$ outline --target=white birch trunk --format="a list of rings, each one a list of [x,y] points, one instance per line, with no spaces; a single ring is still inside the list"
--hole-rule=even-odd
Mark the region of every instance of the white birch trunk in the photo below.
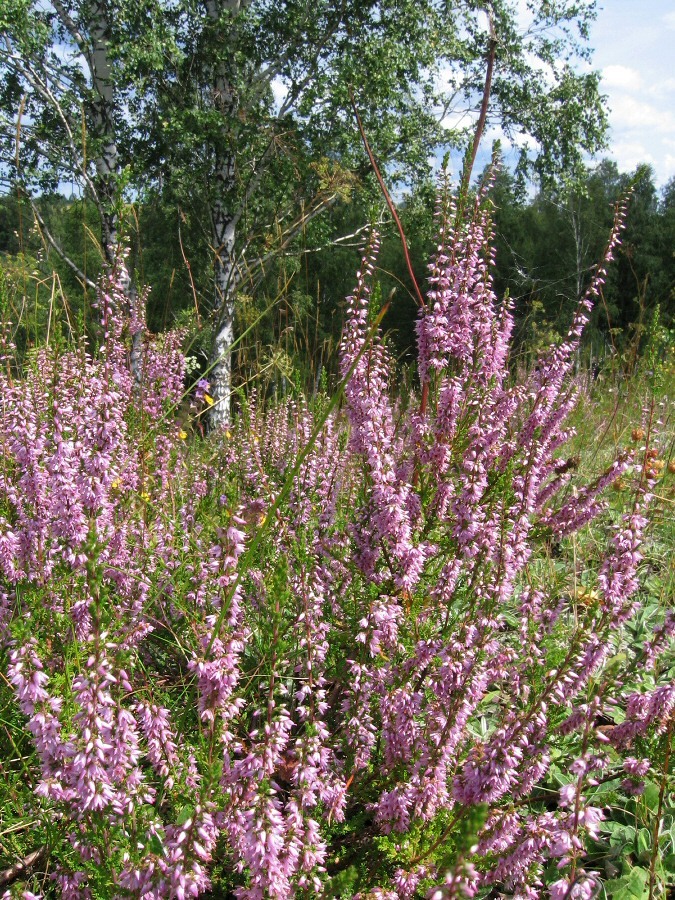
[[[210,415],[210,425],[213,429],[228,427],[231,415],[231,349],[234,339],[234,294],[235,280],[234,260],[235,224],[231,215],[226,212],[222,204],[217,201],[213,204],[211,211],[213,238],[216,255],[214,262],[214,274],[215,308],[217,312],[216,327],[213,345],[209,378],[214,403]],[[230,176],[233,187],[234,178],[233,162]]]
[[[233,209],[235,198],[235,160],[232,148],[234,140],[233,126],[236,109],[236,99],[231,80],[227,59],[223,57],[215,65],[211,73],[213,105],[222,116],[223,140],[214,149],[214,175],[213,190],[210,210],[214,251],[214,307],[216,314],[216,327],[212,351],[209,381],[214,402],[208,423],[213,430],[228,427],[231,415],[231,348],[234,338],[234,298],[236,285],[235,256],[236,220]],[[233,20],[244,4],[239,0],[206,0],[206,13],[213,23],[217,23],[223,13],[229,13]],[[230,63],[235,56],[228,53]],[[233,27],[232,19],[226,26]]]
[[[113,264],[118,248],[118,217],[116,209],[116,183],[119,173],[119,157],[114,124],[114,97],[111,60],[109,52],[110,40],[110,25],[105,4],[99,0],[93,0],[89,8],[90,21],[89,28],[92,46],[89,56],[93,93],[91,105],[91,119],[93,136],[99,146],[94,160],[97,174],[96,182],[102,214],[102,242],[105,259],[109,266]]]
[[[136,388],[140,388],[143,370],[143,345],[145,316],[144,311],[137,308],[141,300],[125,264],[118,256],[120,252],[118,230],[117,194],[119,173],[119,155],[114,118],[115,103],[112,66],[109,49],[111,43],[110,22],[105,0],[92,0],[89,9],[89,31],[91,38],[91,49],[88,55],[92,81],[93,97],[91,104],[91,116],[93,136],[97,143],[97,152],[94,161],[96,169],[95,187],[99,194],[99,206],[101,210],[102,247],[107,268],[118,265],[124,266],[123,280],[126,305],[125,313],[134,326],[130,356],[130,367]]]

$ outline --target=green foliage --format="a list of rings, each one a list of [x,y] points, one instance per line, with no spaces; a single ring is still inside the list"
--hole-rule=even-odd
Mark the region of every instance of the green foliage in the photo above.
[[[648,878],[649,874],[646,869],[639,867],[629,868],[628,872],[617,879],[612,879],[605,884],[604,888],[608,897],[612,898],[612,900],[644,900],[648,895]]]
[[[212,268],[222,238],[213,233],[216,206],[236,228],[236,263],[228,289],[254,293],[269,278],[270,257],[315,247],[320,240],[319,214],[358,198],[357,227],[361,227],[377,191],[368,170],[348,100],[353,90],[376,157],[391,183],[422,183],[429,173],[429,158],[441,147],[466,145],[468,130],[452,126],[453,103],[475,105],[484,81],[488,35],[485,10],[468,0],[454,5],[394,0],[300,3],[201,3],[189,0],[173,3],[120,0],[90,8],[73,0],[53,6],[28,0],[11,0],[2,11],[7,43],[0,52],[0,173],[33,195],[74,183],[96,212],[86,213],[90,239],[102,241],[121,224],[123,240],[132,239],[131,261],[141,283],[154,285],[147,317],[153,329],[165,325],[173,311],[196,303],[205,317],[223,301],[213,293]],[[599,149],[606,124],[596,74],[577,73],[560,59],[588,58],[588,27],[594,16],[593,0],[530,3],[531,26],[523,31],[508,0],[494,0],[489,7],[499,46],[490,113],[508,132],[531,133],[540,148],[539,157],[521,161],[548,177],[577,174],[583,154]],[[407,348],[414,309],[406,299],[407,285],[390,323],[401,335],[399,349]],[[72,241],[57,228],[56,238],[80,269],[95,280],[101,259],[84,268]],[[137,221],[123,223],[130,198],[141,199]],[[394,283],[408,281],[398,259],[391,267]],[[411,247],[420,260],[427,246]]]

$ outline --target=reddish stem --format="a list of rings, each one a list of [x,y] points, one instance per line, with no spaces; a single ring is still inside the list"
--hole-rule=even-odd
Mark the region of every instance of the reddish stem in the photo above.
[[[362,140],[371,164],[386,202],[396,225],[401,239],[402,247],[406,264],[413,286],[417,300],[421,308],[425,308],[425,303],[414,273],[408,250],[405,232],[395,207],[379,169],[366,136],[353,93],[350,88],[350,99]]]

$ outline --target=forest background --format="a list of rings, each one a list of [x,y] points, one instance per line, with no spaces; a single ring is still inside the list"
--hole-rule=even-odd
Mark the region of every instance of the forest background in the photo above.
[[[637,186],[629,217],[625,252],[612,274],[591,326],[589,350],[597,364],[624,354],[634,361],[657,303],[666,328],[673,322],[675,183],[658,191],[648,166],[626,174],[609,161],[588,164],[589,153],[601,152],[608,125],[597,73],[589,69],[589,30],[595,3],[535,3],[526,17],[509,2],[448,4],[369,3],[333,5],[216,3],[210,5],[101,3],[37,4],[15,0],[4,7],[2,30],[0,251],[17,327],[15,341],[20,348],[33,346],[49,324],[79,333],[94,319],[87,307],[102,269],[109,267],[117,245],[127,247],[133,295],[150,288],[143,313],[152,332],[178,323],[189,326],[196,372],[210,372],[216,407],[229,416],[229,349],[237,336],[232,384],[237,389],[262,373],[278,390],[335,374],[335,353],[352,276],[366,227],[375,221],[383,231],[380,292],[391,301],[384,323],[400,361],[410,360],[417,301],[398,235],[363,148],[351,104],[355,94],[368,138],[397,202],[417,282],[424,285],[433,236],[434,173],[445,150],[457,172],[474,135],[474,120],[485,100],[484,126],[496,125],[522,149],[517,166],[502,166],[493,197],[497,238],[495,286],[515,302],[517,347],[536,351],[566,322],[611,226],[611,205],[631,183]]]
[[[516,346],[525,364],[564,329],[591,267],[601,254],[611,222],[611,202],[632,184],[637,185],[628,216],[623,252],[609,274],[602,304],[595,309],[584,346],[584,366],[629,373],[635,366],[658,308],[661,326],[672,330],[675,319],[675,181],[659,191],[649,166],[621,174],[614,162],[607,160],[593,167],[573,189],[528,191],[506,168],[499,171],[493,193],[496,236],[495,284],[500,295],[508,293],[515,305]],[[380,297],[392,299],[383,322],[402,368],[412,357],[417,306],[397,230],[372,192],[356,191],[318,221],[311,221],[283,252],[271,254],[264,273],[253,286],[244,284],[237,300],[236,333],[247,332],[236,349],[233,366],[234,390],[261,378],[264,391],[282,392],[317,388],[320,379],[336,377],[336,353],[344,318],[345,300],[360,259],[360,230],[372,215],[383,221],[383,244],[380,259]],[[208,370],[213,328],[207,314],[213,279],[211,255],[192,219],[154,197],[127,209],[130,261],[139,284],[152,287],[147,300],[148,326],[156,332],[178,324],[190,327],[189,351],[199,372]],[[27,204],[10,194],[0,198],[0,240],[6,295],[21,304],[15,341],[24,352],[39,342],[49,326],[79,325],[93,314],[86,309],[94,294],[83,290],[71,268],[46,244]],[[40,212],[51,235],[92,281],[100,275],[102,259],[97,242],[95,207],[84,200],[54,195],[40,199]],[[418,283],[423,284],[434,239],[433,200],[436,185],[425,180],[397,204]]]

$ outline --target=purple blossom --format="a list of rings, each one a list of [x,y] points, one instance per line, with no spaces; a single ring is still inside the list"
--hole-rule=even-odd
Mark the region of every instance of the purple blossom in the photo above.
[[[524,381],[515,383],[508,369],[513,311],[493,293],[487,184],[462,222],[452,201],[440,200],[438,246],[430,271],[428,302],[417,323],[421,398],[397,403],[393,363],[370,312],[378,238],[370,239],[349,305],[339,354],[346,408],[321,419],[320,405],[291,398],[270,407],[255,393],[218,452],[189,457],[171,412],[183,397],[185,369],[180,332],[150,337],[138,308],[123,316],[123,264],[102,287],[99,305],[106,335],[101,352],[40,353],[38,370],[13,381],[1,373],[0,433],[7,461],[0,475],[0,633],[8,651],[7,677],[38,754],[35,803],[64,824],[72,867],[55,872],[54,883],[65,897],[91,897],[87,872],[99,867],[116,893],[142,898],[195,897],[208,890],[216,848],[242,899],[319,896],[336,861],[335,825],[378,854],[377,834],[390,834],[381,883],[364,886],[361,898],[416,897],[470,897],[493,889],[517,898],[591,897],[599,882],[582,869],[585,836],[597,837],[602,816],[591,791],[618,754],[627,792],[637,794],[650,762],[627,754],[639,737],[663,733],[675,707],[675,692],[662,673],[674,623],[666,612],[643,645],[654,684],[597,677],[625,645],[622,629],[636,611],[649,496],[643,493],[615,529],[602,562],[576,573],[594,598],[585,606],[540,549],[544,539],[562,540],[598,518],[606,488],[635,463],[622,455],[593,483],[583,487],[564,451],[576,395],[570,376],[575,352],[605,271],[601,264],[563,342],[546,353]],[[456,847],[460,822],[476,806],[486,812],[475,842],[438,870],[432,860]],[[541,789],[554,754],[563,753],[568,778],[554,807],[542,812]],[[140,389],[129,369],[129,338],[136,334],[145,348]],[[626,720],[604,733],[597,716],[623,708]],[[549,861],[561,871],[557,882],[545,885]],[[203,401],[209,384],[202,378],[193,395]],[[618,216],[606,260],[622,228]]]

